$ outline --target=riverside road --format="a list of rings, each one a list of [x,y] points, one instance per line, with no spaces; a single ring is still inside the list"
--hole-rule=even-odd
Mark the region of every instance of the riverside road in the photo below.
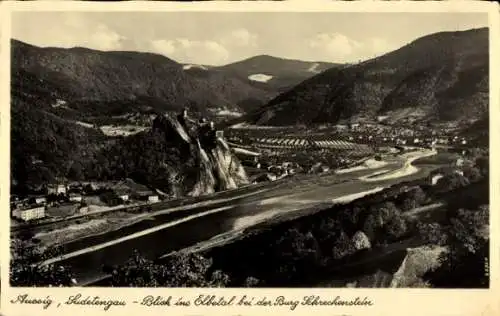
[[[176,207],[175,211],[168,209],[153,213],[145,220],[117,230],[80,239],[63,245],[63,255],[47,260],[45,264],[55,263],[71,267],[78,284],[84,285],[100,279],[104,276],[102,269],[104,265],[123,264],[137,248],[146,258],[154,259],[173,251],[184,249],[202,242],[207,242],[217,236],[244,229],[279,216],[296,212],[310,207],[345,202],[355,199],[398,183],[422,178],[439,166],[432,165],[420,165],[417,169],[410,163],[417,158],[433,154],[431,151],[420,151],[389,161],[385,165],[374,168],[359,169],[344,173],[333,173],[321,176],[315,175],[303,175],[289,181],[284,181],[267,189],[265,186],[252,192],[238,191],[237,195],[225,198],[215,197],[206,203],[200,203],[196,206],[187,205]]]

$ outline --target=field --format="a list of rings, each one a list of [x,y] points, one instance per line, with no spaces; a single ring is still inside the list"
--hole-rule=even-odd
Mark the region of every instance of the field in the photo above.
[[[112,125],[105,125],[100,127],[101,131],[107,136],[129,136],[143,131],[147,128],[144,127],[131,125],[116,126]]]
[[[78,210],[79,205],[77,204],[71,203],[53,207],[48,207],[46,211],[46,215],[52,217],[65,217],[70,216],[75,214]]]

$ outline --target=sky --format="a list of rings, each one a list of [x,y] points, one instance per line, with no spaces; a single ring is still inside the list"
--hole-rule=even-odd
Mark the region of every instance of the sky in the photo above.
[[[68,47],[78,46],[107,51],[111,50],[142,51],[162,54],[181,63],[213,65],[223,65],[257,55],[267,54],[278,57],[311,61],[338,62],[355,62],[377,56],[398,48],[422,36],[443,31],[464,30],[488,26],[488,18],[486,13],[366,13],[340,12],[157,12],[17,12],[12,15],[12,37],[37,46]]]

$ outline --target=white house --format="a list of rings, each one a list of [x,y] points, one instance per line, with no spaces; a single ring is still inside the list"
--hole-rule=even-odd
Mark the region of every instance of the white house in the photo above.
[[[17,209],[13,211],[13,217],[26,221],[37,219],[45,217],[45,207],[43,206],[36,206],[38,207],[34,207],[23,209]]]
[[[148,197],[148,202],[153,203],[159,202],[159,197],[156,195],[151,195],[149,196]]]
[[[61,184],[57,185],[49,185],[47,189],[47,193],[50,194],[57,194],[55,195],[62,194],[66,194],[67,190],[65,185]]]
[[[464,162],[464,159],[462,158],[458,158],[455,163],[456,166],[459,167],[463,166]]]
[[[123,202],[124,200],[124,202],[129,200],[129,195],[124,193],[123,193],[119,195],[119,197]]]
[[[73,202],[81,202],[82,200],[82,196],[78,194],[70,194],[69,196],[69,200]]]
[[[45,197],[36,197],[35,200],[35,204],[45,204],[47,201]]]

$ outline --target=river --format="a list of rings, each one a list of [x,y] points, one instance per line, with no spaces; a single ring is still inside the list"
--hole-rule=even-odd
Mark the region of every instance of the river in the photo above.
[[[418,171],[405,176],[377,181],[362,181],[362,177],[375,171],[371,169],[340,175],[332,174],[321,177],[316,176],[304,177],[296,181],[285,182],[272,190],[211,206],[204,206],[153,217],[127,227],[100,235],[92,236],[66,244],[63,248],[64,259],[53,258],[59,264],[69,266],[79,284],[87,284],[103,277],[102,266],[122,264],[129,258],[135,249],[139,250],[146,258],[155,259],[169,252],[186,248],[220,235],[243,229],[268,220],[278,215],[290,214],[315,205],[337,202],[342,198],[351,195],[356,198],[361,197],[360,192],[371,192],[400,182],[414,180],[424,177],[437,166],[421,165]],[[401,168],[401,163],[391,165],[394,170]]]

